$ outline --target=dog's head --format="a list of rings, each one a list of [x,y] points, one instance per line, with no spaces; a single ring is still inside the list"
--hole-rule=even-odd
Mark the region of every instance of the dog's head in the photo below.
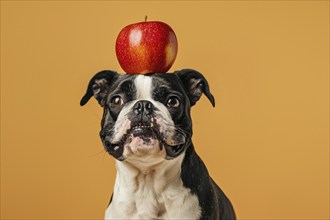
[[[194,70],[187,69],[167,74],[151,74],[145,75],[131,74],[121,74],[111,71],[102,71],[96,74],[90,81],[86,93],[80,102],[81,106],[85,105],[93,95],[104,110],[101,126],[100,136],[106,151],[119,160],[123,160],[131,158],[143,158],[149,156],[168,159],[174,158],[181,154],[189,146],[192,135],[192,125],[190,113],[190,109],[200,98],[203,93],[207,96],[214,107],[215,103],[214,98],[210,92],[208,83],[202,74]]]

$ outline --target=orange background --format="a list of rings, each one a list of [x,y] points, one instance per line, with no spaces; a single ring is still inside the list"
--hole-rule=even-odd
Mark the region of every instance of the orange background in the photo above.
[[[329,20],[329,1],[245,1],[171,2],[53,1],[1,1],[1,218],[6,219],[102,219],[113,188],[115,173],[114,160],[104,152],[98,135],[102,110],[94,100],[82,108],[79,103],[89,80],[96,72],[105,69],[122,71],[116,59],[114,47],[117,34],[127,24],[142,21],[147,14],[149,20],[159,20],[168,23],[176,32],[179,43],[179,53],[171,71],[183,68],[193,68],[203,73],[209,82],[217,103],[214,110],[204,97],[192,111],[194,122],[194,142],[198,152],[206,164],[212,176],[232,201],[239,219],[329,219]]]

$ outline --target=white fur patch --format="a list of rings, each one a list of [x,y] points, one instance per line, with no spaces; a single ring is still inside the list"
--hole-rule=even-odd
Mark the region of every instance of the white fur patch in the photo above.
[[[196,195],[191,194],[190,189],[184,187],[180,177],[181,169],[181,165],[184,155],[184,153],[177,158],[170,160],[147,158],[143,162],[139,161],[131,160],[121,162],[117,161],[117,174],[112,202],[107,209],[105,215],[105,219],[199,219],[201,213],[201,209]]]
[[[139,75],[135,78],[134,83],[136,88],[137,94],[137,100],[151,100],[152,98],[152,77],[143,75]]]

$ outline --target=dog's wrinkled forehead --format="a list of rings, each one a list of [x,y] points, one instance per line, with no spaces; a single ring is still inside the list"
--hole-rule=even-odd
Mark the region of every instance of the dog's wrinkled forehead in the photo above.
[[[165,77],[161,75],[123,75],[113,84],[109,91],[108,96],[108,102],[111,96],[115,94],[120,94],[125,96],[126,102],[138,99],[149,100],[166,96],[168,92],[169,93],[175,91],[183,93],[183,89],[175,78],[170,76]]]
[[[133,75],[123,75],[119,77],[119,79],[109,88],[108,97],[108,101],[111,101],[109,100],[112,94],[120,94],[125,95],[127,99],[131,99],[135,98],[136,92],[136,86],[134,85],[134,81],[136,77]]]

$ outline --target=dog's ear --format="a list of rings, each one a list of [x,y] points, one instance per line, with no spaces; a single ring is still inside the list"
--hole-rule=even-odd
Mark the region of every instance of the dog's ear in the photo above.
[[[190,69],[184,69],[179,71],[175,71],[174,74],[179,78],[183,85],[185,90],[189,97],[191,104],[191,106],[195,105],[196,103],[200,98],[203,92],[205,94],[213,106],[214,108],[215,106],[215,101],[213,96],[210,92],[210,89],[207,81],[204,76],[200,73],[194,70]]]
[[[82,106],[86,104],[92,96],[94,96],[100,105],[103,106],[105,101],[105,98],[109,88],[114,81],[118,78],[119,74],[116,72],[108,70],[104,70],[95,74],[93,78],[90,81],[88,85],[86,93],[82,98],[80,102],[81,107]]]

